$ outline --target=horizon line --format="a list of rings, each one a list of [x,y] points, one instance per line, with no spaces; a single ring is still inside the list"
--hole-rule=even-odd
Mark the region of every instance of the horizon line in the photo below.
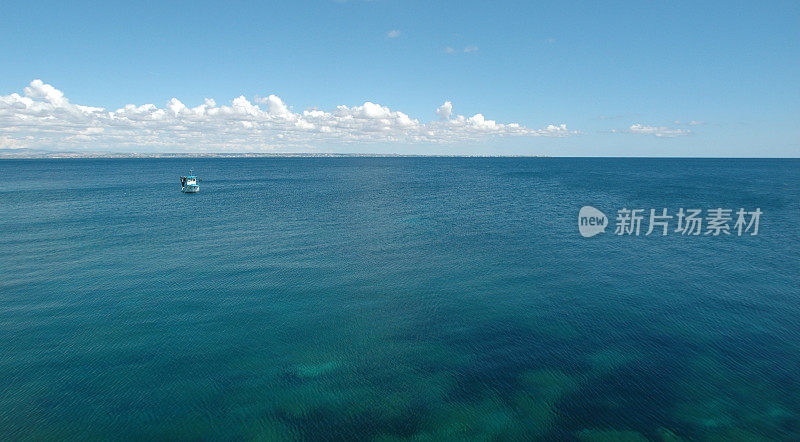
[[[689,156],[651,156],[577,155],[568,155],[560,156],[537,154],[416,154],[382,153],[294,152],[273,153],[255,152],[185,152],[181,153],[173,152],[113,152],[91,151],[84,152],[66,151],[38,151],[32,152],[27,149],[0,149],[0,160],[27,159],[174,159],[183,158],[206,159],[245,158],[569,158],[626,159],[784,159],[791,160],[800,159],[800,156],[793,157],[787,156]]]

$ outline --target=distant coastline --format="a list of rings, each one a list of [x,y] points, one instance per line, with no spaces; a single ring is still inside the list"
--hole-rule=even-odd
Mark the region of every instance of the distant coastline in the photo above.
[[[773,159],[796,160],[800,157],[773,157],[743,156],[739,157],[711,156],[605,156],[601,155],[591,156],[563,156],[541,155],[505,154],[404,154],[382,153],[338,153],[304,152],[271,153],[259,152],[120,152],[98,151],[53,151],[23,148],[17,149],[0,149],[0,160],[7,159],[129,159],[140,158],[144,159],[195,158],[507,158],[615,158],[686,159]]]
[[[84,158],[88,159],[139,158],[270,158],[293,157],[297,158],[316,157],[549,157],[545,155],[471,155],[457,154],[451,155],[437,154],[433,155],[419,154],[392,154],[370,153],[315,153],[311,152],[303,153],[266,153],[244,152],[220,153],[200,153],[196,152],[176,153],[151,153],[129,152],[101,152],[51,151],[27,149],[0,149],[0,159],[57,159]]]

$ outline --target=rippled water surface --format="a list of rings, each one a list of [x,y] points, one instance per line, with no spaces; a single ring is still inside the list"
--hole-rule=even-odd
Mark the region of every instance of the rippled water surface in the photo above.
[[[274,158],[260,159],[0,160],[0,434],[2,439],[83,438],[365,439],[520,439],[639,440],[800,439],[800,162],[793,160],[736,160],[465,158]],[[758,237],[614,236],[611,231],[586,240],[577,233],[577,211],[588,204],[614,217],[618,208],[760,208],[763,212]],[[178,177],[192,168],[203,180],[199,195],[181,195]]]

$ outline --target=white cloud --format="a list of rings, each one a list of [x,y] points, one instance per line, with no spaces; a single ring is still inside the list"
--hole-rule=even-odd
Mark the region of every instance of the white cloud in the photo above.
[[[436,109],[436,113],[440,118],[442,120],[449,120],[452,113],[453,107],[452,103],[450,101],[446,101],[443,105]]]
[[[681,125],[685,124],[691,126],[696,126],[706,124],[702,121],[692,120],[688,122],[684,122],[679,120],[675,120],[673,123],[677,125]]]
[[[3,135],[4,136],[0,136],[0,149],[18,149],[27,147],[25,140],[18,139]]]
[[[272,94],[265,98],[256,98],[256,102],[267,105],[268,113],[272,115],[286,118],[290,118],[293,114],[285,103],[277,96]],[[244,100],[249,106],[249,103],[242,95],[236,100]],[[257,113],[257,106],[254,106],[252,111]]]
[[[399,30],[390,30],[386,35],[387,38],[396,38],[400,36],[401,35],[401,31]]]
[[[449,46],[445,48],[445,52],[449,54],[453,54],[461,52],[466,53],[476,52],[479,50],[478,46],[473,45],[471,46],[467,46],[465,47],[461,50],[460,51],[454,48]]]
[[[35,79],[20,95],[16,93],[0,97],[0,148],[16,147],[121,150],[144,147],[150,150],[229,151],[258,150],[305,150],[324,143],[441,143],[474,142],[493,136],[564,136],[574,134],[563,125],[549,125],[541,129],[531,129],[517,123],[499,123],[479,113],[469,117],[454,114],[452,102],[447,101],[435,111],[440,120],[423,123],[402,112],[368,101],[358,106],[341,105],[330,111],[314,109],[296,113],[275,94],[252,101],[243,96],[232,99],[229,105],[218,105],[214,99],[205,99],[203,104],[193,107],[188,106],[176,98],[170,99],[162,109],[154,104],[127,105],[115,110],[73,104],[58,89]]]
[[[689,130],[665,127],[650,126],[639,124],[634,124],[629,127],[628,131],[631,133],[638,134],[653,135],[657,137],[673,137],[687,135],[692,132]]]
[[[25,96],[35,99],[40,99],[55,105],[64,105],[68,103],[63,93],[52,86],[44,83],[41,80],[37,79],[31,82],[29,87],[24,87],[24,92]]]

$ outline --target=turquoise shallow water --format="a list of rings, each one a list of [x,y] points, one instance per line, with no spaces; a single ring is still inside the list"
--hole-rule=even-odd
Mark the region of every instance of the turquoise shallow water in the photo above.
[[[372,440],[524,439],[638,440],[800,439],[800,227],[800,160],[750,160],[447,158],[273,158],[247,159],[4,160],[0,162],[0,429],[2,439],[85,438],[355,439]],[[613,217],[619,208],[740,207],[763,210],[758,236],[726,237],[617,237],[607,233],[586,240],[577,233],[577,212],[591,204]],[[198,195],[181,195],[178,177],[192,168],[204,180]]]

